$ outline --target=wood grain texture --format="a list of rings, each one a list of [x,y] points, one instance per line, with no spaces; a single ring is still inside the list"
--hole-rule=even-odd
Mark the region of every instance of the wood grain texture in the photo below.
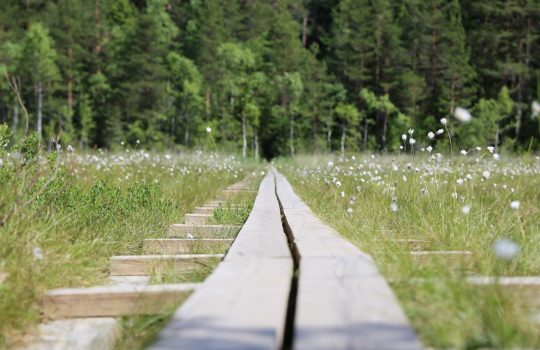
[[[224,254],[185,254],[181,255],[146,255],[124,256],[114,256],[110,258],[110,275],[123,276],[141,276],[155,274],[171,273],[179,275],[189,273],[196,271],[202,267],[210,268],[219,262],[222,258]]]
[[[177,305],[192,291],[196,288],[198,284],[185,284],[151,285],[141,286],[125,284],[114,286],[102,286],[87,288],[75,288],[57,289],[49,291],[43,296],[41,305],[45,318],[96,317],[115,317],[129,315],[157,314],[169,311]]]
[[[190,225],[203,225],[213,217],[213,215],[209,214],[186,214],[185,217],[185,224]]]
[[[267,174],[261,185],[252,212],[238,235],[224,260],[205,281],[201,287],[183,303],[170,322],[160,334],[156,342],[148,348],[155,349],[279,349],[282,344],[287,305],[293,268],[293,264],[282,227],[277,200],[274,194],[274,181],[271,174]]]
[[[276,172],[277,193],[282,205],[287,222],[294,236],[295,243],[301,257],[299,271],[297,300],[294,329],[294,349],[421,349],[422,346],[387,282],[380,274],[371,257],[361,251],[331,228],[320,221],[294,192],[287,180],[280,174]]]
[[[237,234],[241,227],[236,225],[194,225],[178,224],[174,224],[169,226],[168,235],[169,239],[174,237],[179,238],[233,238]]]
[[[229,248],[233,241],[233,239],[187,239],[174,238],[170,239],[144,239],[143,252],[147,254],[189,254],[205,252],[210,252],[223,253]]]

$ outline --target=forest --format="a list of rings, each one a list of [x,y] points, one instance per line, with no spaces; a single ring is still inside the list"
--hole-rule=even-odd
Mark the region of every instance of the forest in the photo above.
[[[152,149],[222,149],[255,158],[310,152],[355,151],[400,151],[401,135],[412,127],[420,138],[440,128],[439,120],[447,117],[449,133],[460,147],[492,146],[515,152],[540,149],[540,0],[529,0],[101,0],[1,0],[0,5],[0,123],[7,123],[14,132],[14,142],[27,133],[36,131],[45,146],[55,142],[81,149],[133,147]],[[457,108],[473,116],[465,123],[454,117]]]

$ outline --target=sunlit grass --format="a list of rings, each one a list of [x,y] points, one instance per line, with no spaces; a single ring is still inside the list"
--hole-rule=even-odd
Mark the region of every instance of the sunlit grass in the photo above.
[[[375,156],[371,157],[333,159],[320,157],[301,157],[293,161],[282,161],[278,163],[299,194],[316,213],[364,251],[373,256],[382,273],[386,276],[425,345],[440,348],[486,348],[540,347],[540,326],[531,321],[531,310],[527,302],[496,287],[474,287],[466,282],[466,277],[473,275],[540,276],[540,161],[532,159],[491,160],[462,157],[453,162],[430,160],[426,157]],[[474,254],[468,258],[429,258],[421,263],[410,256],[411,244],[395,243],[394,239],[419,239],[422,250],[467,250]],[[508,238],[520,246],[519,254],[510,261],[498,260],[493,251],[493,245],[499,238]],[[516,210],[510,207],[510,202],[520,201],[520,208]]]
[[[228,157],[199,154],[188,154],[180,157],[140,152],[134,153],[71,155],[62,155],[57,171],[43,164],[36,166],[34,186],[27,185],[28,193],[17,194],[10,190],[15,181],[22,183],[17,172],[12,179],[1,184],[0,213],[3,219],[9,212],[9,217],[0,228],[0,272],[4,277],[0,284],[0,347],[9,340],[16,340],[25,329],[40,320],[38,300],[43,292],[52,288],[85,287],[107,283],[110,256],[142,254],[143,238],[165,237],[169,224],[182,222],[184,215],[205,202],[213,199],[220,189],[237,182],[258,168],[255,164],[243,164]],[[202,281],[212,268],[193,275],[194,281]],[[163,278],[161,282],[189,282],[185,279],[177,280],[172,278]],[[37,189],[42,183],[44,189],[36,195]]]

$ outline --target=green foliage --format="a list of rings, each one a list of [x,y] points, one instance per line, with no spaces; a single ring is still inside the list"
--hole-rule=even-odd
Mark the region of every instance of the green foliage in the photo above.
[[[60,137],[62,143],[77,143],[85,147],[117,147],[122,140],[149,148],[173,147],[178,144],[189,147],[206,146],[208,137],[202,130],[213,124],[215,147],[240,150],[246,156],[258,157],[260,152],[269,157],[301,150],[331,150],[341,139],[341,123],[334,111],[338,103],[355,105],[361,114],[359,120],[349,128],[351,145],[362,144],[362,148],[397,149],[399,129],[413,127],[421,136],[436,128],[440,118],[449,116],[457,106],[475,109],[484,121],[488,108],[482,100],[495,100],[503,86],[508,87],[508,96],[515,104],[512,111],[504,115],[496,141],[479,136],[472,126],[457,127],[452,131],[456,140],[464,145],[479,142],[493,142],[522,150],[540,137],[536,121],[523,117],[531,114],[531,102],[538,97],[538,64],[533,58],[540,54],[540,28],[534,24],[540,21],[540,4],[534,1],[500,0],[459,1],[375,0],[300,1],[290,0],[273,3],[264,0],[190,1],[105,1],[59,0],[47,2],[28,2],[27,8],[5,0],[0,6],[0,21],[5,24],[0,30],[0,75],[7,73],[19,83],[22,101],[30,112],[30,123],[41,125],[47,139]],[[22,111],[10,86],[3,80],[0,84],[0,118],[16,127],[15,138],[20,140]],[[373,93],[379,104],[376,108],[366,95],[359,94],[364,89]]]

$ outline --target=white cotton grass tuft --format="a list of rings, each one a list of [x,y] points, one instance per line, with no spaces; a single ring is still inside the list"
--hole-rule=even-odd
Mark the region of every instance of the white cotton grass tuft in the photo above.
[[[392,212],[396,212],[398,211],[398,207],[397,203],[393,202],[390,205],[390,209]]]
[[[212,132],[212,128],[208,126],[207,128],[206,126],[206,131],[207,133],[211,133]]]
[[[408,130],[408,133],[411,137],[413,135],[414,131],[415,130],[411,128]]]
[[[468,152],[465,150],[461,150],[460,154],[461,152],[461,156],[462,154],[463,156],[467,155]]]
[[[486,149],[491,153],[493,153],[495,149],[495,147],[491,146],[487,146]]]
[[[434,139],[435,135],[435,133],[431,131],[430,130],[427,135],[429,139]]]
[[[443,129],[439,129],[436,131],[436,135],[440,135],[444,133],[444,130]]]
[[[501,238],[496,241],[493,246],[493,250],[496,257],[502,260],[512,260],[519,252],[519,246],[514,242],[510,239],[506,238]]]
[[[442,125],[447,125],[448,121],[447,118],[441,118],[440,121]]]
[[[510,202],[510,205],[509,205],[512,210],[518,210],[520,207],[520,201],[515,200]]]
[[[41,248],[37,246],[36,246],[32,249],[32,253],[34,257],[34,259],[39,260],[43,260],[43,253]]]
[[[414,145],[416,142],[416,140],[414,138],[410,138],[409,141],[410,145]]]
[[[469,214],[472,206],[470,204],[463,206],[461,210],[462,214],[467,215]]]
[[[406,134],[402,134],[401,137],[402,141],[406,141],[407,137],[407,135]]]
[[[353,213],[353,209],[349,207],[348,209],[347,207],[347,212],[348,214],[352,214]]]
[[[462,123],[467,123],[471,121],[472,120],[472,116],[470,112],[466,109],[461,107],[456,107],[454,111],[454,117],[459,121]]]
[[[536,100],[532,102],[531,107],[532,112],[531,117],[533,119],[539,116],[540,114],[540,103]]]

